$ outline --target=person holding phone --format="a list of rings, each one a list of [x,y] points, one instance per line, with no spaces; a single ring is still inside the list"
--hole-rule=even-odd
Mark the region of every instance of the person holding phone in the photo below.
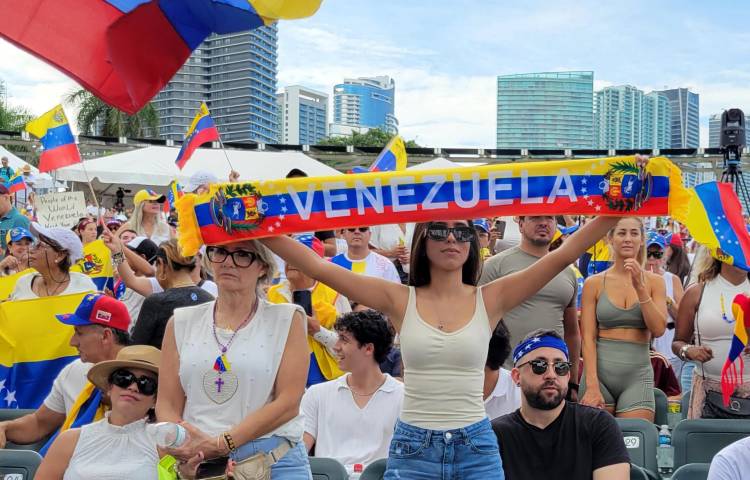
[[[271,287],[268,292],[268,298],[271,303],[293,303],[303,307],[307,316],[308,344],[310,348],[310,363],[307,380],[307,387],[340,377],[344,372],[340,369],[334,350],[338,337],[333,327],[338,316],[351,311],[348,299],[323,283],[317,281],[303,273],[293,265],[286,263],[285,267],[286,279]],[[323,258],[324,246],[320,240],[313,235],[307,234],[294,237],[297,241],[306,246]]]

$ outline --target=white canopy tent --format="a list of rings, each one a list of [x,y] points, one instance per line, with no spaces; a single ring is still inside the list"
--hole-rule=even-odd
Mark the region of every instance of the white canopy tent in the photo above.
[[[13,168],[17,173],[20,172],[23,167],[28,165],[31,169],[35,189],[40,189],[45,190],[53,188],[55,186],[51,176],[45,173],[39,173],[38,169],[20,158],[9,151],[0,144],[0,158],[7,157],[8,159],[9,166]],[[61,183],[56,186],[61,187]]]
[[[431,160],[417,164],[407,168],[407,170],[418,170],[439,169],[444,168],[467,167],[472,167],[484,165],[486,164],[483,162],[454,162],[444,157],[437,157]]]
[[[174,161],[180,149],[172,147],[152,146],[86,161],[85,168],[81,163],[57,170],[57,179],[78,182],[86,182],[88,178],[99,197],[113,196],[118,187],[135,192],[140,189],[149,188],[164,192],[171,181],[176,180],[186,186],[191,175],[200,170],[212,172],[221,180],[228,180],[230,168],[223,151],[216,149],[197,149],[182,171],[178,169]],[[340,175],[340,172],[300,152],[267,152],[227,150],[227,154],[235,170],[239,171],[241,179],[264,180],[283,178],[291,169],[296,168],[306,172],[310,176]],[[87,187],[79,187],[88,192]]]

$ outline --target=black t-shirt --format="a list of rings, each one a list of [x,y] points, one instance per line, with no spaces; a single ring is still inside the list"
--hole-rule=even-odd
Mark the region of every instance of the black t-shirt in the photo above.
[[[547,479],[551,478],[583,480],[592,478],[594,470],[611,465],[630,462],[621,431],[614,418],[605,411],[573,403],[566,402],[565,406],[557,419],[543,430],[526,422],[522,417],[519,410],[491,421],[492,427],[498,439],[506,480]]]
[[[172,288],[160,293],[153,294],[144,300],[136,323],[132,333],[132,343],[138,345],[151,345],[160,349],[167,323],[176,308],[190,306],[205,303],[215,299],[212,295],[199,287],[193,286]]]

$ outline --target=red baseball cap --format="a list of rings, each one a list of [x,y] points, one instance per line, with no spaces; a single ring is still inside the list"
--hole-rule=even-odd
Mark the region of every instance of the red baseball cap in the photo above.
[[[57,315],[56,318],[61,322],[67,325],[76,326],[99,325],[111,328],[125,332],[128,332],[131,320],[128,310],[124,303],[104,294],[87,294],[82,301],[74,313]]]
[[[668,243],[671,245],[682,248],[684,245],[682,239],[679,234],[670,234],[668,239]]]

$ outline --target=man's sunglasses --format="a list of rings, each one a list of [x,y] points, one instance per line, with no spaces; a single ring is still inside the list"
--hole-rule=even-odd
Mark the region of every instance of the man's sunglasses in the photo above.
[[[475,230],[469,226],[461,225],[453,227],[449,227],[444,225],[429,225],[426,232],[428,238],[435,241],[446,241],[452,232],[456,241],[464,243],[472,241],[475,235]]]
[[[648,251],[647,253],[647,257],[652,257],[656,259],[661,259],[663,256],[664,252],[662,251]]]
[[[223,263],[229,255],[231,256],[233,262],[236,267],[244,268],[248,267],[257,260],[258,256],[255,252],[242,250],[238,250],[231,252],[221,247],[211,246],[206,248],[206,253],[210,262],[215,263]]]
[[[351,233],[358,231],[362,233],[368,232],[369,231],[369,227],[359,227],[357,228],[347,228],[346,230]]]
[[[547,372],[550,364],[547,360],[541,359],[534,359],[521,364],[516,367],[520,369],[523,366],[527,364],[531,366],[532,372],[537,375],[542,375]],[[555,373],[559,376],[564,376],[569,374],[571,366],[570,362],[558,360],[552,363]]]
[[[135,382],[138,390],[141,394],[149,396],[154,395],[157,391],[158,381],[154,378],[149,376],[145,376],[138,377],[133,373],[125,369],[117,369],[110,375],[109,380],[110,384],[117,386],[123,389],[126,389]]]

